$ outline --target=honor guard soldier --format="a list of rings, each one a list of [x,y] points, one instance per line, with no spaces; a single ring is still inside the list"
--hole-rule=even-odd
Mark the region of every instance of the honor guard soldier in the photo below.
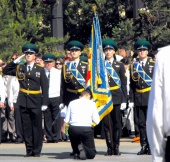
[[[88,63],[80,60],[81,51],[84,49],[84,45],[80,42],[75,40],[68,42],[67,49],[69,49],[70,50],[72,58],[72,61],[67,61],[63,67],[63,76],[62,80],[63,88],[63,99],[64,105],[68,106],[68,105],[70,102],[71,101],[79,98],[80,94],[86,87],[86,78],[88,67]],[[71,156],[75,154],[73,151],[70,155],[72,155]],[[70,141],[72,140],[70,137]]]
[[[151,45],[149,41],[145,40],[139,40],[135,43],[134,48],[138,53],[138,57],[135,62],[134,61],[131,67],[131,77],[130,86],[131,86],[134,98],[134,103],[136,107],[138,122],[139,131],[140,135],[140,139],[141,149],[136,155],[151,154],[147,138],[146,131],[146,118],[148,106],[148,103],[149,93],[151,89],[152,78],[154,67],[154,61],[150,58],[148,58],[148,53],[150,49],[151,51]]]
[[[26,153],[25,157],[36,156],[34,157],[39,157],[41,152],[42,146],[42,115],[41,108],[43,107],[47,107],[48,101],[48,80],[45,74],[44,68],[35,63],[35,55],[38,51],[38,47],[34,44],[30,43],[27,43],[22,47],[23,55],[19,57],[15,60],[10,63],[3,69],[3,73],[7,75],[12,75],[17,77],[19,81],[20,85],[20,89],[18,99],[19,97],[19,104],[21,111],[22,123],[24,135],[24,139],[26,148]],[[18,64],[22,59],[25,55],[26,63],[22,65],[18,65]]]
[[[80,95],[80,94],[86,87],[86,78],[88,67],[88,63],[80,60],[81,51],[84,49],[84,45],[81,42],[72,40],[68,43],[67,48],[70,50],[72,58],[72,61],[66,62],[65,66],[63,66],[63,100],[64,104],[68,106],[69,102],[75,99],[78,99]]]
[[[119,146],[121,134],[122,127],[121,124],[121,110],[122,110],[126,109],[127,95],[127,79],[125,75],[125,69],[123,63],[119,62],[115,60],[115,52],[117,51],[118,47],[115,41],[114,41],[110,39],[107,39],[103,41],[103,48],[105,55],[106,60],[105,61],[105,65],[108,75],[108,81],[112,95],[113,106],[113,110],[104,118],[104,128],[106,140],[107,147],[108,149],[106,154],[104,155],[121,155],[119,151]]]

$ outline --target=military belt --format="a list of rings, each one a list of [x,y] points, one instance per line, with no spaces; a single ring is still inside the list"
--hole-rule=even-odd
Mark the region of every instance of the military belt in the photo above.
[[[109,90],[115,90],[119,89],[119,86],[114,86],[109,88],[111,89]]]
[[[23,88],[20,88],[20,91],[28,94],[40,94],[42,92],[39,90],[27,90]]]
[[[140,93],[144,93],[150,91],[151,89],[151,87],[147,87],[149,88],[140,89],[136,89],[136,92]]]
[[[74,93],[79,93],[83,91],[85,89],[83,88],[75,90],[67,88],[67,91]]]

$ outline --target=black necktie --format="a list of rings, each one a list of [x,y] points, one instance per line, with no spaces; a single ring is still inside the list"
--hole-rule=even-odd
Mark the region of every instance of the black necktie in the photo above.
[[[142,62],[142,68],[144,68],[144,62]]]
[[[76,64],[76,62],[74,62],[74,66],[77,67]]]
[[[50,69],[48,72],[48,79],[50,82]]]
[[[32,71],[31,70],[31,66],[29,64],[28,66],[28,72]]]

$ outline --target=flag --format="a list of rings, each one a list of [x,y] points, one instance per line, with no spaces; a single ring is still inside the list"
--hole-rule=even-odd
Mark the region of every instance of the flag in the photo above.
[[[105,63],[103,55],[102,44],[100,29],[100,26],[97,14],[96,13],[93,19],[93,22],[91,34],[90,45],[90,52],[88,60],[88,65],[89,63],[86,81],[88,86],[92,93],[94,101],[95,101],[100,118],[101,121],[104,117],[105,116],[110,113],[113,108],[112,97],[109,87],[108,82],[107,71],[106,73]]]

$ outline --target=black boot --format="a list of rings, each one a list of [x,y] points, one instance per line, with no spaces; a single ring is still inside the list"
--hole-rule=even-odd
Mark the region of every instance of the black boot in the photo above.
[[[148,143],[146,150],[147,150],[146,154],[149,155],[151,155],[151,151]]]
[[[121,153],[119,151],[119,145],[115,145],[114,148],[114,155],[121,155]]]
[[[147,149],[146,145],[144,145],[140,148],[142,149],[136,154],[138,155],[142,155],[147,154]]]
[[[107,151],[105,155],[105,156],[109,156],[113,155],[113,149],[110,135],[109,131],[106,131],[105,134],[107,147]]]
[[[113,153],[114,151],[114,155],[121,155],[120,151],[119,150],[120,136],[120,131],[119,130],[115,130],[113,134],[113,138],[114,148]]]

